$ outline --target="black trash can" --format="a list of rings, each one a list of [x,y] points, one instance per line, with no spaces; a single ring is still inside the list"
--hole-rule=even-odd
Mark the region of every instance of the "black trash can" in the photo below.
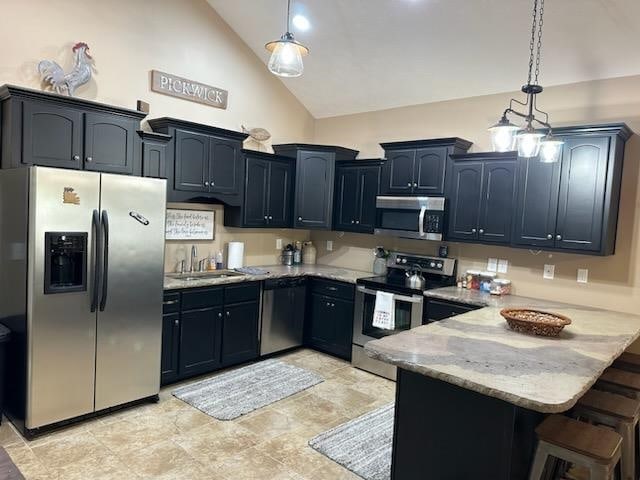
[[[5,361],[6,355],[7,345],[10,339],[11,332],[7,327],[0,323],[0,424],[2,418],[4,402],[5,371]]]

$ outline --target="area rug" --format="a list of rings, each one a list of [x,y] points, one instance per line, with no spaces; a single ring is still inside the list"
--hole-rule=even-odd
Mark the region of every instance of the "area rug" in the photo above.
[[[394,417],[394,402],[322,433],[308,442],[311,447],[366,480],[389,480],[391,471],[392,444]]]
[[[24,476],[20,472],[4,449],[5,448],[0,447],[0,480],[24,480]]]
[[[174,396],[182,400],[205,413],[219,420],[231,420],[290,396],[324,381],[322,377],[308,370],[273,359],[270,359],[238,369],[198,382],[181,387],[172,392]]]

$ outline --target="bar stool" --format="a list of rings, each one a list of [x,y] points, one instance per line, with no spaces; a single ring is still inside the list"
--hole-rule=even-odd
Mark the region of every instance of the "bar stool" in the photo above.
[[[635,465],[636,449],[636,430],[640,416],[640,401],[608,392],[593,390],[589,390],[577,403],[572,412],[573,417],[598,425],[610,427],[620,434],[623,439],[621,453],[621,471],[623,480],[636,480],[636,469]]]
[[[612,393],[616,393],[633,399],[640,400],[640,374],[611,367],[606,369],[595,384],[595,389],[607,391]]]
[[[640,355],[627,352],[623,352],[613,364],[612,366],[617,369],[640,373]]]
[[[585,467],[590,473],[590,480],[608,480],[612,479],[621,457],[621,451],[622,437],[613,430],[588,424],[560,415],[550,415],[535,429],[539,440],[529,478],[531,480],[540,480],[544,478],[546,464],[548,459],[552,457]]]

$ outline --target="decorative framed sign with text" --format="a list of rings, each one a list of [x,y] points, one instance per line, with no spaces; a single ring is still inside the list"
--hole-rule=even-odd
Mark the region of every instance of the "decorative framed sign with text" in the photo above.
[[[172,209],[167,209],[166,220],[166,240],[214,240],[215,212],[213,211]]]
[[[151,90],[155,92],[223,109],[227,109],[228,91],[198,82],[174,75],[155,70],[151,70]]]

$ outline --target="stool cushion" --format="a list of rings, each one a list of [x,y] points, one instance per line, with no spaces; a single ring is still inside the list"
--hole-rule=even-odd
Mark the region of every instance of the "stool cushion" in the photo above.
[[[640,412],[640,401],[612,393],[595,390],[591,389],[582,397],[577,401],[577,406],[583,408],[596,412],[628,420],[632,420],[638,416]]]
[[[624,370],[628,370],[636,372],[640,372],[640,355],[627,352],[623,352],[614,362],[612,367],[617,368]]]
[[[622,437],[615,431],[581,422],[561,415],[549,415],[535,430],[540,439],[557,446],[592,458],[601,463],[606,463],[612,460],[622,441]]]
[[[634,390],[640,391],[640,374],[613,368],[607,368],[600,377],[599,380]]]

